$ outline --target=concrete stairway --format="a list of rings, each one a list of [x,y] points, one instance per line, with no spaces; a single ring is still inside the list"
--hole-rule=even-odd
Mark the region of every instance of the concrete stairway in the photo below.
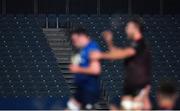
[[[68,69],[68,65],[70,64],[70,58],[72,54],[72,47],[69,39],[67,38],[69,38],[66,33],[66,29],[53,29],[47,28],[49,29],[43,29],[43,31],[46,36],[50,46],[52,48],[55,55],[58,61],[59,65],[59,67],[60,67],[64,77],[69,85],[70,88],[72,93],[74,92],[76,87],[73,84],[73,75],[70,73]],[[96,108],[99,109],[105,109],[103,108],[107,109],[107,102],[105,96],[105,90],[102,89],[102,92],[100,100],[97,105]]]
[[[69,39],[68,41],[68,36],[66,34],[66,29],[53,29],[47,28],[49,29],[43,29],[43,31],[46,36],[50,46],[52,48],[55,55],[58,61],[59,65],[59,67],[60,67],[64,77],[69,85],[72,93],[74,92],[75,87],[73,85],[73,75],[71,74],[70,73],[68,69],[68,65],[70,64],[70,58],[72,53],[72,49]]]

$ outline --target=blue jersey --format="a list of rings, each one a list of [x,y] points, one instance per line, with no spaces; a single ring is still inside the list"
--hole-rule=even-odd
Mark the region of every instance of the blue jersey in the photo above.
[[[78,73],[80,74],[75,74],[75,81],[76,85],[86,88],[86,89],[92,91],[90,90],[95,90],[97,89],[98,91],[99,87],[99,83],[98,76],[84,74]],[[90,41],[90,42],[87,46],[82,49],[81,49],[80,53],[81,63],[80,61],[80,66],[85,68],[89,66],[90,64],[90,60],[89,56],[91,52],[95,51],[99,51],[100,49],[97,43],[93,41]]]

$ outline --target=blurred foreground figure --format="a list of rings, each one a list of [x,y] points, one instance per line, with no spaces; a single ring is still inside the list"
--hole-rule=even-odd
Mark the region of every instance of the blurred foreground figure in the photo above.
[[[111,101],[110,106],[109,105],[110,110],[129,110],[127,111],[132,110],[138,110],[138,111],[151,109],[152,107],[150,100],[149,101],[150,86],[146,86],[145,88],[141,90],[139,94],[135,96],[127,95],[122,96],[119,98],[115,97],[113,101]]]
[[[94,52],[99,52],[99,48],[96,42],[92,41],[89,36],[85,29],[81,28],[80,28],[72,31],[71,34],[72,43],[74,47],[80,50],[78,55],[77,53],[72,59],[72,63],[69,68],[69,69],[75,76],[75,85],[77,88],[76,92],[75,93],[68,103],[68,109],[72,110],[89,109],[93,109],[94,104],[98,101],[100,93],[100,89],[99,76],[101,71],[101,67],[100,62],[96,59],[91,60],[89,55]]]
[[[176,87],[176,84],[172,84],[174,83],[169,81],[167,82],[162,82],[160,85],[160,86],[157,91],[157,108],[155,109],[162,110],[179,110],[180,108],[179,104],[180,105],[178,98],[179,95],[176,89],[177,85]]]
[[[123,91],[125,96],[131,97],[134,99],[139,95],[141,91],[149,85],[150,85],[151,79],[151,55],[149,47],[144,37],[143,32],[143,27],[140,21],[136,19],[132,19],[127,22],[125,29],[126,35],[127,33],[127,38],[131,41],[130,45],[124,48],[121,48],[115,47],[112,40],[113,40],[113,33],[110,31],[106,31],[102,33],[102,35],[104,39],[108,46],[108,49],[110,49],[106,52],[97,52],[92,54],[91,57],[92,59],[97,60],[101,59],[116,60],[124,60],[125,76],[124,86],[124,90]],[[149,100],[147,96],[144,96],[142,100],[140,100],[144,102],[142,103],[147,103]],[[150,109],[150,106],[146,108],[144,107],[141,109]],[[149,95],[147,94],[142,94],[145,95]],[[145,92],[148,93],[150,92]]]

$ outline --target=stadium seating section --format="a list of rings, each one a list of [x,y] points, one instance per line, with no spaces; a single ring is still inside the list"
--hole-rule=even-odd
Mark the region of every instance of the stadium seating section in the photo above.
[[[55,57],[43,33],[41,28],[37,25],[36,21],[33,17],[15,16],[7,15],[9,16],[1,16],[0,19],[0,67],[0,75],[1,73],[0,80],[0,108],[3,109],[15,109],[50,109],[54,107],[60,107],[59,102],[67,98],[70,94],[67,84],[64,79],[61,72]]]
[[[101,46],[102,50],[106,50],[106,46],[100,35],[102,31],[109,28],[113,30],[115,34],[115,42],[118,46],[122,46],[126,45],[127,41],[124,32],[124,27],[125,23],[130,16],[126,15],[103,15],[99,16],[95,15],[52,15],[45,15],[41,14],[39,15],[18,15],[14,16],[10,15],[0,17],[0,40],[1,44],[0,49],[0,69],[1,74],[0,81],[0,97],[3,99],[0,99],[0,104],[2,108],[2,100],[11,97],[17,99],[22,97],[26,98],[41,97],[56,98],[58,97],[63,98],[69,95],[68,87],[63,78],[60,70],[57,64],[56,59],[53,54],[45,38],[41,28],[61,28],[59,27],[67,28],[71,28],[75,26],[82,26],[88,29],[93,39],[97,41]],[[149,44],[151,45],[153,57],[152,74],[153,74],[152,81],[152,93],[154,97],[155,88],[156,89],[160,80],[165,79],[174,78],[179,85],[180,83],[180,37],[179,39],[180,33],[180,15],[163,15],[165,16],[157,15],[143,15],[142,17],[144,21],[146,31],[144,32],[145,38],[149,40]],[[113,96],[122,94],[123,76],[124,78],[123,72],[122,61],[102,61],[103,68],[103,72],[101,78],[104,89],[105,88],[108,97],[110,100]]]

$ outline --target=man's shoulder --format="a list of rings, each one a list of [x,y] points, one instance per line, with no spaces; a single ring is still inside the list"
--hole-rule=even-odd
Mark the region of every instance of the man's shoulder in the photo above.
[[[91,41],[88,47],[90,49],[100,49],[98,43],[95,41]]]
[[[96,41],[92,40],[90,42],[91,45],[98,45],[98,43]]]

